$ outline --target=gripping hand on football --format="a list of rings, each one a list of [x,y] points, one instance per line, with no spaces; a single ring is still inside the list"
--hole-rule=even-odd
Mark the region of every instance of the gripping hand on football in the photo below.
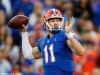
[[[28,26],[29,25],[25,25],[23,24],[21,29],[19,30],[22,32],[27,32]]]

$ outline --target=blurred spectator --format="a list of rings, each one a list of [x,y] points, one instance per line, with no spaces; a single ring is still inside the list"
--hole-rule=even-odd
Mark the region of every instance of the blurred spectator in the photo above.
[[[11,65],[13,71],[13,67],[15,67],[15,66],[19,60],[19,47],[15,45],[14,45],[12,37],[9,35],[5,38],[4,44],[0,46],[3,46],[4,47],[3,50],[3,58],[7,60],[8,60]]]
[[[3,45],[2,48],[0,45],[0,74],[4,74],[5,72],[5,75],[7,75],[7,73],[11,73],[12,68],[10,63],[4,58],[4,52],[3,47],[4,49]]]
[[[82,68],[81,73],[82,71],[81,75],[92,75],[93,69],[95,68],[97,56],[98,54],[97,55],[97,50],[95,48],[95,42],[91,41],[87,41],[84,47],[85,47],[85,50],[87,50],[81,59]]]
[[[85,52],[83,56],[81,57],[77,57],[76,55],[75,60],[76,67],[75,71],[75,75],[92,75],[93,71],[95,67],[98,54],[99,48],[100,50],[99,45],[99,41],[98,34],[95,30],[95,28],[93,22],[91,20],[87,19],[80,18],[78,24],[76,28],[77,28],[77,33],[80,35],[81,39],[82,41],[83,39],[83,45],[86,51]]]
[[[75,53],[74,56],[73,55],[75,66],[74,75],[81,75],[81,67],[82,69],[81,59],[82,57],[81,56],[77,56]]]
[[[93,0],[92,7],[93,15],[93,19],[96,27],[99,28],[100,28],[100,1],[98,0]]]
[[[16,3],[13,8],[13,14],[15,15],[20,11],[21,11],[25,14],[23,15],[29,16],[33,9],[33,3],[29,0],[23,0],[16,2]],[[27,11],[26,12],[26,10],[27,10]]]
[[[10,0],[12,9],[13,7],[17,2],[22,1],[20,0]]]
[[[4,38],[5,38],[7,34],[6,29],[5,27],[0,27],[0,44],[1,46],[4,42]]]
[[[85,52],[83,56],[81,56],[81,57],[76,55],[74,58],[76,66],[75,71],[75,75],[92,75],[94,69],[96,65],[96,61],[98,56],[98,50],[99,50],[98,46],[99,42],[98,44],[98,39],[96,35],[94,40],[93,36],[92,38],[91,36],[91,40],[85,41],[83,45],[86,51]],[[96,40],[95,41],[95,39],[96,39]]]
[[[64,17],[64,21],[66,26],[67,24],[69,21],[69,20],[73,19],[74,21],[73,30],[76,31],[77,23],[78,23],[78,19],[73,16],[73,3],[71,1],[65,2],[63,6],[64,12],[65,10]]]
[[[10,61],[12,64],[13,65],[14,65],[18,62],[19,58],[19,54],[20,50],[18,46],[13,44],[15,43],[14,42],[12,36],[7,36],[5,40],[5,44],[4,42],[5,47],[9,47],[8,51],[6,50],[5,49],[5,54],[3,54],[7,57],[8,54]],[[7,52],[8,52],[8,53],[7,54]],[[13,59],[14,59],[14,60],[13,61]]]
[[[85,40],[91,40],[91,36],[92,37],[96,36],[96,34],[93,22],[90,20],[84,20],[86,21],[82,21],[84,22],[83,25],[79,25],[81,26],[80,30],[81,28],[81,34],[80,34],[82,39]]]
[[[6,20],[5,21],[6,16],[5,12],[6,13],[5,7],[2,5],[0,5],[0,14],[1,18],[0,23],[0,27],[4,25]]]
[[[74,7],[75,7],[74,10],[74,16],[76,17],[80,17],[92,19],[93,14],[92,13],[91,4],[91,0],[79,0],[78,4],[77,2]]]
[[[55,4],[56,8],[60,10],[61,12],[60,8],[62,4],[61,5],[62,1],[63,0],[58,0],[54,2],[56,3]]]
[[[34,62],[33,59],[26,59],[22,61],[22,75],[38,75],[35,70],[34,66]]]
[[[3,4],[6,9],[6,12],[8,16],[10,16],[12,12],[11,9],[12,11],[11,7],[11,3],[10,0],[1,0],[2,6]]]
[[[93,75],[100,75],[100,53],[99,51],[98,57],[96,63],[96,67],[94,68]]]
[[[41,38],[46,35],[46,32],[42,30],[42,25],[38,23],[38,25],[37,23],[34,27],[34,31],[33,36],[35,42],[37,43],[37,41]]]
[[[80,35],[84,33],[84,25],[86,21],[85,19],[81,18],[80,18],[77,25],[76,29],[78,34],[80,34]]]
[[[54,2],[54,0],[44,0],[43,4],[44,6],[44,11],[46,11],[51,8],[54,8],[55,7]]]
[[[73,15],[73,4],[70,0],[70,2],[65,2],[63,8],[65,12],[67,17],[72,17]]]
[[[43,75],[43,63],[42,63],[42,59],[40,58],[39,53],[37,53],[35,54],[35,57],[37,56],[37,58],[35,58],[35,68],[36,68],[36,70],[38,72],[38,75]],[[37,55],[38,54],[38,55]]]
[[[6,36],[6,35],[11,33],[11,32],[5,24],[6,24],[6,16],[5,12],[6,14],[5,9],[2,5],[0,8],[0,18],[1,16],[0,23],[0,44],[3,44],[4,39]]]
[[[17,75],[21,75],[21,64],[19,62],[15,64],[12,69],[12,74]]]
[[[62,6],[64,6],[66,2],[65,2],[62,0],[56,0],[55,3],[55,7],[61,11],[63,14],[65,10],[63,9],[64,7]]]
[[[45,0],[30,0],[34,3],[39,2],[43,2]]]
[[[30,14],[29,19],[29,31],[33,30],[33,28],[36,23],[40,23],[41,21],[41,19],[43,11],[43,7],[42,3],[38,2],[36,2],[34,6],[33,12]]]

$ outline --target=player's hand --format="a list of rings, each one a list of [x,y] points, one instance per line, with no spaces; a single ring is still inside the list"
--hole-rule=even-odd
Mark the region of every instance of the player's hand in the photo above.
[[[25,25],[23,24],[21,29],[19,30],[22,32],[27,32],[28,27],[27,26],[29,25]]]
[[[74,17],[70,18],[69,22],[65,24],[65,31],[68,33],[73,31],[73,28],[72,30],[74,23],[74,18],[72,18]]]

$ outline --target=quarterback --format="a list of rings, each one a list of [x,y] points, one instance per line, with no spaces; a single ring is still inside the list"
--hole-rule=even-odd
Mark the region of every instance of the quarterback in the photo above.
[[[22,48],[23,54],[25,59],[33,59],[33,58],[32,51],[33,53],[34,49],[36,49],[40,52],[43,60],[43,63],[44,75],[73,75],[74,68],[73,55],[75,52],[78,55],[82,55],[84,51],[84,50],[80,43],[76,40],[72,31],[71,24],[74,24],[71,22],[69,22],[69,25],[65,25],[65,27],[63,23],[64,19],[61,13],[58,9],[52,9],[48,10],[46,14],[45,14],[43,18],[44,26],[48,32],[48,35],[43,37],[42,38],[38,40],[37,46],[36,46],[32,48],[32,47],[29,42],[28,37],[27,27],[24,24],[23,27],[21,30],[22,42]]]

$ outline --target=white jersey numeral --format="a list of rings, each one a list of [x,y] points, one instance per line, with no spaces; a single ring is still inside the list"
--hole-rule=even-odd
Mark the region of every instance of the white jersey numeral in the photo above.
[[[45,58],[45,62],[48,63],[48,55],[47,48],[47,44],[44,49]]]
[[[48,57],[49,59],[48,55],[48,52],[50,52],[50,54],[51,62],[55,62],[54,49],[53,44],[51,44],[48,48],[47,44],[44,49],[45,59],[45,63],[48,63]]]

